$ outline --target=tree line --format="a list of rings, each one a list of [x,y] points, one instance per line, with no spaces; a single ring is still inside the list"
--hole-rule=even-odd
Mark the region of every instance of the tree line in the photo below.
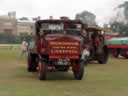
[[[0,33],[0,44],[20,44],[23,40],[27,40],[25,41],[30,42],[32,39],[33,38],[32,35],[22,34],[21,34],[17,36],[18,35],[14,35],[6,33]]]
[[[117,6],[118,7],[112,10],[114,11],[115,9],[117,10],[118,8],[118,11],[115,16],[111,19],[110,18],[110,22],[106,24],[104,24],[105,29],[106,27],[112,29],[113,32],[117,32],[121,34],[123,36],[128,36],[128,1],[125,1],[125,2]],[[0,33],[0,44],[8,44],[12,43],[12,44],[16,43],[15,44],[21,43],[24,39],[25,40],[28,42],[32,39],[32,36],[27,34],[21,34],[18,36],[13,35],[6,33]],[[96,16],[95,14],[85,10],[86,11],[81,12],[76,14],[75,18],[76,20],[80,20],[84,22],[82,23],[87,23],[89,25],[93,25],[98,26],[98,24],[96,22]],[[26,17],[25,19],[27,19]]]

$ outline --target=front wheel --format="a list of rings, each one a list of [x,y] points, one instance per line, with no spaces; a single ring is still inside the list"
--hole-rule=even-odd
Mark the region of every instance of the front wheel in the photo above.
[[[40,80],[46,80],[46,73],[47,69],[46,64],[43,60],[39,60],[38,65],[38,76]]]
[[[99,54],[98,55],[98,63],[101,64],[107,64],[108,58],[108,49],[107,48],[103,48],[103,51]]]
[[[82,80],[84,73],[84,62],[77,62],[76,64],[76,61],[74,65],[73,63],[72,69],[74,74],[74,79],[77,80]]]

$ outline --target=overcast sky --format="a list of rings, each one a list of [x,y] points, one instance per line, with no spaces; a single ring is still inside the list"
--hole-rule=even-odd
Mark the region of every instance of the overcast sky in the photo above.
[[[112,16],[113,12],[112,9],[122,2],[127,0],[0,0],[0,15],[7,14],[8,11],[16,11],[17,13],[17,18],[25,16],[30,18],[32,17],[41,16],[43,20],[43,18],[48,18],[50,16],[54,16],[52,17],[57,18],[61,16],[67,16],[73,19],[75,17],[76,13],[78,13],[85,10],[89,11],[93,13],[97,16],[97,22],[104,22],[105,19],[107,19]]]

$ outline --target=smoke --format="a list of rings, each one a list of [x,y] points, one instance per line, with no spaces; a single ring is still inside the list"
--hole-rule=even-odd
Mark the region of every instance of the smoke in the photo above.
[[[113,12],[109,20],[109,24],[110,23],[117,21],[115,22],[121,22],[126,23],[127,20],[128,22],[128,17],[127,19],[128,15],[128,1],[120,0],[115,4],[117,5],[113,7],[112,12]]]
[[[123,13],[122,13],[124,16],[126,21],[128,22],[128,1],[123,2],[125,3],[119,5],[118,7],[119,9],[123,9]]]

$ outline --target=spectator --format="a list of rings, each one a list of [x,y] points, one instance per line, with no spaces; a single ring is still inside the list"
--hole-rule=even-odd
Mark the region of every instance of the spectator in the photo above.
[[[22,51],[21,55],[26,54],[28,49],[28,43],[24,40],[23,39],[21,46],[21,51]]]

